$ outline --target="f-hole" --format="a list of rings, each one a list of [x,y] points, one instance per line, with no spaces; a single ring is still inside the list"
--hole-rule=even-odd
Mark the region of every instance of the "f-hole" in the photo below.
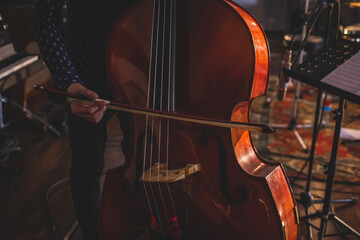
[[[246,189],[241,187],[237,189],[237,197],[235,198],[232,197],[229,192],[228,184],[227,169],[228,169],[227,164],[227,158],[225,148],[223,143],[220,137],[214,133],[206,133],[202,135],[200,139],[200,143],[204,146],[208,145],[208,137],[210,137],[214,138],[217,144],[218,148],[219,173],[220,187],[223,195],[226,200],[233,204],[240,203],[244,201],[248,198],[248,193]]]

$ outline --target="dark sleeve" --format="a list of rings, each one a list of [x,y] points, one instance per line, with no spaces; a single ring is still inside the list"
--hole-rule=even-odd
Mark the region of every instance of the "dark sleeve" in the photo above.
[[[62,1],[58,0],[39,0],[36,5],[33,21],[35,38],[39,46],[40,52],[43,60],[49,69],[54,80],[56,88],[65,91],[71,83],[78,83],[83,84],[74,67],[68,55],[68,51],[71,50],[65,48],[62,33],[63,24],[62,7]]]

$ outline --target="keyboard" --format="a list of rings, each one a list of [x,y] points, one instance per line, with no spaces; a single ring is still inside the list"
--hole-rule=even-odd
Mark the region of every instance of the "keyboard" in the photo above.
[[[0,92],[4,91],[14,85],[20,81],[25,79],[37,71],[43,68],[43,64],[38,55],[35,54],[21,53],[16,52],[14,48],[12,43],[7,43],[0,46]]]
[[[8,76],[31,64],[39,60],[39,57],[36,55],[26,55],[18,54],[20,55],[15,55],[8,58],[0,62],[0,80],[3,79]]]

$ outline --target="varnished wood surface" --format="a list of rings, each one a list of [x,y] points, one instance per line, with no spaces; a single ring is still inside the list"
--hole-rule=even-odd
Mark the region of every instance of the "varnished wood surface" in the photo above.
[[[298,229],[294,208],[295,204],[287,181],[280,166],[263,161],[256,155],[247,132],[235,133],[242,136],[236,140],[236,148],[230,141],[230,131],[206,126],[170,121],[168,130],[169,146],[168,158],[175,169],[190,164],[200,163],[202,167],[201,174],[187,180],[194,182],[192,191],[187,191],[183,185],[177,184],[170,186],[176,213],[180,226],[191,239],[230,239],[235,236],[239,239],[297,239]],[[262,30],[256,21],[242,8],[229,2],[214,0],[198,1],[177,1],[176,23],[183,31],[176,29],[175,89],[174,111],[200,117],[208,117],[224,120],[235,114],[234,105],[242,104],[236,121],[247,122],[248,101],[266,92],[269,68],[268,46]],[[114,99],[120,97],[132,106],[146,106],[146,100],[162,103],[161,90],[152,91],[153,71],[148,72],[154,65],[164,67],[159,70],[156,66],[155,80],[164,81],[168,78],[166,60],[150,61],[150,56],[167,55],[167,52],[150,52],[151,42],[156,43],[160,41],[155,40],[151,41],[151,31],[142,36],[151,26],[144,27],[151,19],[152,11],[148,11],[153,4],[153,0],[138,1],[120,17],[109,37],[107,52],[107,66],[109,81]],[[146,197],[144,188],[118,187],[136,184],[135,172],[150,168],[152,160],[166,161],[165,151],[159,153],[146,148],[146,137],[141,137],[148,132],[146,120],[131,114],[130,145],[126,159],[126,167],[112,170],[107,173],[102,199],[100,214],[100,235],[105,239],[114,239],[142,226],[147,227],[151,217],[146,207]],[[165,137],[161,131],[164,127],[156,120],[150,132],[154,139],[159,139],[159,144],[155,143],[154,149],[166,146]],[[158,212],[160,225],[167,217],[167,211],[154,207],[151,211]],[[134,46],[125,43],[128,38],[138,43]],[[248,171],[242,168],[243,164],[255,171]],[[217,228],[224,230],[220,234],[213,230]],[[155,193],[155,206],[159,203]],[[243,216],[254,216],[247,219]],[[144,163],[140,164],[142,157]]]

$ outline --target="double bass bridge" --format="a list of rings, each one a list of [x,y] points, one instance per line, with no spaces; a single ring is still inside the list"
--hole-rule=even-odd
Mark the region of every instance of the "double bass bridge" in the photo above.
[[[200,163],[196,164],[192,164],[180,169],[168,169],[166,164],[156,164],[154,165],[143,173],[139,180],[145,182],[166,183],[170,182],[174,182],[182,180],[189,176],[198,172],[201,171],[201,167]]]

